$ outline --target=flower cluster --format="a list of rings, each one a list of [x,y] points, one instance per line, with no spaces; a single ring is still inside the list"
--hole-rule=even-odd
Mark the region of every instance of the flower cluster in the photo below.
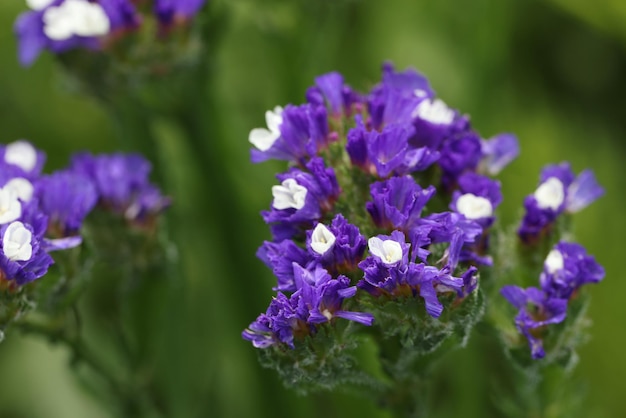
[[[86,216],[98,205],[119,212],[129,221],[143,223],[161,211],[169,204],[169,200],[161,195],[160,191],[148,181],[150,166],[141,156],[119,154],[95,156],[87,154],[77,154],[69,167],[51,174],[41,174],[46,156],[26,141],[21,140],[5,145],[0,145],[0,280],[19,286],[32,281],[45,275],[53,261],[48,252],[72,248],[81,243],[80,230]]]
[[[584,208],[604,194],[603,188],[599,186],[592,171],[586,169],[576,177],[568,163],[563,163],[556,165],[548,165],[541,171],[540,184],[534,193],[526,197],[524,205],[526,211],[520,227],[518,233],[522,240],[527,243],[531,243],[539,239],[541,235],[550,229],[561,213],[575,213]]]
[[[600,282],[604,277],[604,269],[597,263],[593,257],[588,255],[582,245],[560,241],[547,255],[540,278],[540,288],[532,287],[524,289],[517,286],[506,286],[501,289],[502,294],[519,312],[515,319],[516,327],[528,340],[533,358],[538,359],[545,356],[541,334],[547,325],[560,323],[565,320],[567,313],[568,301],[575,297],[578,290],[583,284]]]
[[[290,170],[277,176],[279,184],[272,188],[273,199],[270,209],[261,213],[271,229],[273,239],[263,244],[256,254],[277,276],[276,294],[267,310],[243,332],[242,336],[260,348],[283,344],[293,348],[304,336],[317,334],[321,323],[334,322],[337,317],[369,325],[373,324],[373,315],[364,311],[363,299],[370,304],[402,303],[405,298],[421,298],[427,315],[438,319],[445,309],[453,309],[477,288],[477,266],[492,263],[487,253],[489,229],[495,220],[495,210],[502,200],[499,182],[491,178],[518,155],[519,149],[514,135],[504,133],[486,141],[472,127],[468,117],[449,107],[436,96],[425,77],[411,69],[399,73],[389,64],[384,64],[381,82],[366,95],[355,91],[335,72],[319,76],[306,94],[306,103],[275,108],[265,113],[267,128],[255,128],[249,134],[252,162],[276,159],[290,162]]]
[[[97,50],[107,47],[118,39],[144,25],[146,20],[156,19],[161,33],[168,31],[175,25],[184,24],[192,18],[204,4],[206,0],[156,0],[149,2],[140,2],[133,0],[26,0],[28,6],[31,10],[20,15],[15,24],[15,31],[20,43],[19,48],[19,60],[25,66],[32,64],[43,50],[49,50],[54,53],[60,53],[77,48]]]

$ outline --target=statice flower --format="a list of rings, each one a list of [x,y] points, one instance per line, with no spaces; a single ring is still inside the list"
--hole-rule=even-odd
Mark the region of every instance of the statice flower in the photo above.
[[[277,176],[281,184],[272,187],[273,200],[271,210],[262,212],[264,220],[273,226],[273,230],[275,241],[290,238],[299,231],[312,225],[314,221],[321,219],[322,215],[331,210],[340,191],[334,170],[325,166],[322,158],[313,158],[305,167],[307,171],[292,167],[288,172]]]
[[[31,180],[39,176],[43,168],[45,161],[45,154],[41,151],[36,149],[30,142],[23,140],[19,140],[5,145],[0,145],[0,176],[5,179],[8,177],[15,178],[19,177]]]
[[[548,165],[541,172],[540,184],[534,193],[526,197],[524,201],[525,214],[518,232],[524,242],[533,242],[543,233],[549,230],[558,217],[564,212],[571,213],[577,212],[584,208],[604,194],[604,190],[597,182],[591,170],[586,170],[575,176],[568,162],[555,165]]]
[[[53,261],[51,257],[44,249],[42,245],[43,235],[46,229],[46,221],[45,217],[39,217],[33,225],[16,221],[5,224],[0,227],[0,279],[4,280],[13,281],[20,286],[39,278],[46,274]]]
[[[603,279],[605,274],[604,269],[596,262],[594,257],[587,254],[585,248],[576,243],[570,243],[561,241],[549,253],[544,263],[544,269],[540,277],[541,288],[553,296],[568,299],[584,284],[591,283],[597,283]]]
[[[313,105],[320,106],[326,106],[329,111],[329,115],[333,117],[344,116],[351,116],[353,112],[358,111],[357,107],[363,104],[363,98],[351,88],[348,85],[344,84],[344,80],[342,75],[336,72],[332,72],[315,78],[315,85],[307,90],[306,95],[307,102]]]
[[[404,234],[395,230],[390,236],[382,235],[370,238],[368,242],[370,256],[360,263],[359,267],[364,271],[364,278],[359,282],[358,286],[375,296],[385,296],[393,298],[404,296],[414,297],[418,295],[424,300],[426,310],[430,316],[436,318],[440,316],[443,310],[443,305],[438,301],[437,293],[453,292],[457,293],[462,291],[464,284],[463,279],[451,276],[449,267],[440,268],[422,263],[415,263],[410,253],[410,244],[406,243]]]
[[[465,216],[468,219],[474,220],[486,228],[492,225],[495,219],[494,214],[496,208],[502,201],[501,184],[497,181],[475,173],[466,173],[459,178],[458,183],[459,188],[453,194],[452,201],[450,205],[450,209]]]
[[[84,219],[94,207],[98,198],[95,186],[89,178],[83,175],[69,171],[59,171],[50,175],[44,176],[38,180],[36,194],[42,212],[48,216],[49,220],[48,230],[51,236],[60,237],[66,237],[78,234]]]
[[[525,290],[516,286],[506,286],[502,288],[501,293],[509,302],[519,309],[515,322],[518,329],[529,341],[532,357],[536,359],[544,357],[545,353],[542,340],[538,332],[533,330],[538,329],[550,324],[560,323],[566,318],[568,302],[574,297],[582,285],[589,283],[597,283],[603,279],[605,274],[604,269],[586,251],[580,244],[561,241],[552,248],[544,262],[544,267],[539,279],[541,289],[532,287]]]
[[[304,164],[326,146],[330,140],[329,136],[328,119],[326,108],[320,105],[307,104],[299,106],[288,105],[284,109],[278,106],[272,111],[266,112],[267,129],[263,128],[257,128],[250,131],[249,142],[256,147],[251,152],[252,162],[262,162],[269,159],[284,160]]]
[[[567,299],[553,297],[547,293],[535,287],[531,287],[524,289],[517,286],[506,286],[501,289],[501,294],[519,311],[515,319],[515,324],[519,332],[523,334],[528,340],[531,350],[531,354],[534,359],[539,359],[544,357],[545,353],[542,339],[536,336],[538,330],[552,324],[557,324],[565,320],[567,308]]]
[[[334,327],[333,318],[346,319],[370,326],[372,312],[378,312],[386,302],[401,306],[409,299],[423,303],[428,320],[441,317],[447,308],[453,317],[455,309],[476,293],[479,286],[477,264],[489,264],[482,253],[495,212],[502,199],[498,183],[476,173],[480,163],[490,152],[483,152],[481,138],[470,126],[469,119],[437,98],[426,78],[414,70],[396,71],[391,64],[384,64],[381,81],[367,94],[359,93],[346,84],[340,73],[333,72],[319,76],[307,91],[305,104],[280,106],[266,112],[266,127],[252,129],[248,138],[254,147],[251,153],[253,163],[275,158],[291,163],[288,171],[277,176],[280,183],[272,187],[272,206],[261,215],[272,231],[272,241],[266,241],[256,254],[277,276],[276,296],[267,310],[242,335],[257,347],[264,348],[280,344],[297,349],[304,336],[316,337],[316,323],[327,322]],[[340,297],[352,299],[347,303],[355,304],[354,313],[346,314]],[[509,152],[506,157],[493,156],[501,166],[503,158],[511,158]],[[365,298],[371,305],[367,309],[360,298]],[[448,206],[453,211],[439,212]]]
[[[492,176],[496,175],[505,167],[518,156],[520,151],[518,141],[515,135],[508,133],[503,133],[487,140],[481,140],[481,148],[482,154],[481,165],[482,171]]]
[[[140,22],[139,16],[130,0],[31,0],[27,2],[31,10],[20,15],[15,24],[15,32],[19,40],[19,58],[22,65],[27,66],[31,65],[43,50],[49,50],[54,53],[60,53],[77,48],[83,48],[95,50],[105,47],[106,43],[117,33],[135,28]]]
[[[317,267],[311,271],[295,264],[294,273],[297,289],[289,298],[282,293],[278,293],[271,303],[266,313],[259,316],[242,334],[243,338],[252,342],[256,348],[266,348],[275,344],[282,343],[295,349],[294,338],[301,338],[307,335],[314,335],[317,331],[318,324],[329,322],[336,318],[341,318],[357,322],[366,325],[372,325],[374,319],[371,314],[342,310],[342,305],[345,299],[352,298],[356,293],[356,287],[350,285],[350,280],[344,276],[333,278],[322,267]]]
[[[149,182],[149,176],[151,169],[150,163],[138,154],[125,154],[117,153],[97,156],[87,153],[78,153],[72,159],[70,170],[77,175],[88,178],[93,184],[97,193],[99,204],[121,214],[130,221],[137,221],[141,222],[148,221],[154,216],[162,212],[170,203],[170,199],[162,195],[158,188]]]

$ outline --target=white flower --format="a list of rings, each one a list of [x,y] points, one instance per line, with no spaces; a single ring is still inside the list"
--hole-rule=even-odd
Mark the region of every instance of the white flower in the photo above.
[[[14,193],[18,198],[24,202],[27,202],[31,200],[34,193],[34,188],[31,182],[25,178],[19,177],[10,179],[5,185],[4,188]]]
[[[110,20],[102,7],[97,3],[92,3],[85,0],[66,0],[58,6],[46,9],[43,16],[44,28],[45,35],[50,39],[60,41],[68,39],[74,36],[90,37],[107,35],[110,30]]]
[[[283,120],[282,115],[283,110],[281,106],[276,106],[273,111],[269,110],[265,113],[267,128],[255,128],[250,131],[249,136],[249,142],[261,151],[265,151],[269,150],[280,136],[280,126]]]
[[[27,6],[33,10],[38,11],[39,11],[44,9],[54,2],[56,0],[26,0]]]
[[[10,224],[5,231],[2,243],[4,255],[11,261],[27,261],[31,259],[32,255],[32,246],[31,244],[32,234],[21,222],[17,221]]]
[[[538,187],[534,194],[538,207],[542,209],[546,209],[549,208],[556,211],[561,205],[565,198],[565,192],[563,183],[557,177],[550,177]]]
[[[384,241],[377,237],[371,237],[368,241],[369,250],[371,254],[381,259],[384,264],[392,265],[402,260],[403,254],[401,244],[393,240],[384,240]]]
[[[273,203],[273,208],[280,210],[292,208],[299,210],[304,207],[308,190],[305,187],[301,186],[293,179],[287,179],[282,182],[282,185],[272,186],[272,193],[274,198]]]
[[[330,248],[332,248],[336,240],[335,236],[324,224],[320,223],[314,228],[311,237],[311,248],[317,253],[321,255],[325,254]]]
[[[493,215],[493,208],[491,203],[488,199],[468,193],[458,197],[456,204],[457,211],[465,216],[466,218],[474,220],[476,219],[487,218]]]
[[[555,249],[553,249],[548,255],[546,259],[544,264],[549,274],[553,274],[558,271],[564,269],[564,260],[563,256],[561,252]]]
[[[37,162],[37,153],[34,147],[28,142],[23,140],[19,140],[9,144],[6,146],[4,159],[6,163],[18,166],[25,171],[28,172],[32,171],[35,167]]]
[[[447,106],[444,102],[439,99],[431,100],[433,99],[425,99],[418,104],[412,114],[412,118],[418,117],[429,122],[434,124],[447,125],[453,122],[455,116],[455,112]]]
[[[21,205],[15,192],[7,187],[3,187],[5,188],[0,188],[0,226],[16,220],[21,216],[22,211]]]

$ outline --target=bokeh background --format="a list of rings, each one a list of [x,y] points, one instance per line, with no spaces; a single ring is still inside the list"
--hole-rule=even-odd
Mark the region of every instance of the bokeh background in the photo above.
[[[173,417],[386,417],[374,404],[353,394],[337,393],[301,397],[284,389],[274,372],[262,369],[250,344],[240,339],[240,333],[270,301],[273,276],[254,256],[257,247],[270,236],[258,213],[269,206],[274,174],[285,167],[281,163],[250,164],[247,137],[250,128],[264,125],[264,111],[278,104],[303,103],[305,91],[316,75],[333,70],[341,71],[350,85],[364,92],[379,80],[381,62],[391,60],[400,70],[411,65],[429,77],[436,92],[451,106],[471,115],[474,127],[486,137],[505,131],[517,133],[522,149],[521,156],[501,176],[505,199],[500,215],[509,225],[519,218],[522,199],[535,188],[541,166],[569,159],[576,171],[592,167],[608,194],[575,217],[576,236],[608,271],[605,282],[592,288],[591,339],[580,350],[580,362],[572,378],[585,388],[588,417],[626,417],[622,378],[626,375],[625,282],[622,277],[626,220],[624,214],[626,113],[626,3],[621,0],[486,0],[288,1],[216,0],[212,6],[219,10],[222,27],[220,39],[212,42],[213,74],[210,86],[214,102],[205,112],[215,125],[212,137],[202,139],[226,162],[223,174],[236,186],[217,195],[204,196],[218,178],[205,178],[186,145],[173,140],[159,142],[160,163],[167,168],[164,188],[176,199],[171,219],[180,241],[181,269],[186,295],[178,309],[154,319],[164,342],[157,363],[168,383]],[[98,103],[71,90],[50,55],[44,54],[31,69],[17,65],[15,41],[11,28],[15,17],[26,8],[19,0],[0,2],[0,138],[3,143],[26,137],[48,153],[48,170],[63,166],[72,152],[83,148],[97,153],[133,147],[119,141],[119,128]],[[107,417],[107,412],[86,393],[67,370],[68,353],[60,347],[9,330],[0,347],[0,417]],[[467,349],[447,355],[444,366],[451,376],[445,409],[451,416],[476,417],[495,416],[491,405],[496,389],[476,336]],[[226,208],[234,200],[246,202],[235,218],[221,219],[210,209],[196,203],[201,200]]]

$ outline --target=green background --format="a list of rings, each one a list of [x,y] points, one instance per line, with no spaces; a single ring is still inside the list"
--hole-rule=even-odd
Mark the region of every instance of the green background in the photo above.
[[[181,242],[181,267],[189,297],[160,327],[165,347],[157,362],[168,380],[175,417],[385,417],[369,402],[349,393],[300,397],[284,389],[275,374],[259,367],[254,349],[239,334],[269,302],[273,277],[254,256],[256,247],[270,235],[257,212],[268,207],[274,174],[285,167],[281,163],[250,164],[247,137],[250,128],[262,126],[264,111],[278,104],[300,103],[316,75],[333,70],[341,71],[350,85],[364,92],[379,80],[381,62],[391,60],[399,70],[411,65],[426,75],[442,100],[472,117],[473,125],[485,138],[506,130],[518,135],[523,153],[501,176],[505,198],[500,214],[506,224],[517,222],[523,198],[535,188],[541,166],[569,159],[577,172],[590,166],[608,194],[575,217],[577,239],[606,267],[607,280],[591,289],[591,340],[580,349],[580,362],[574,374],[588,394],[584,403],[592,417],[626,417],[622,377],[626,375],[625,336],[626,284],[621,276],[626,225],[623,209],[626,84],[626,3],[620,0],[579,1],[451,0],[323,1],[214,1],[210,7],[219,11],[223,26],[220,40],[209,44],[214,57],[213,108],[206,110],[217,125],[208,145],[227,163],[226,173],[236,187],[204,198],[221,207],[235,199],[246,202],[234,234],[225,234],[224,220],[207,215],[194,204],[218,178],[203,178],[190,150],[174,140],[160,142],[161,162],[167,169],[167,191],[175,198],[173,225]],[[44,54],[29,70],[18,66],[11,23],[25,7],[18,1],[0,2],[0,138],[3,143],[26,137],[48,154],[48,170],[63,167],[72,152],[84,149],[101,152],[133,148],[118,141],[118,128],[96,102],[70,91],[50,55]],[[65,366],[69,355],[61,348],[10,331],[0,346],[0,417],[107,417],[106,411],[81,389]],[[449,399],[444,408],[452,416],[485,416],[496,388],[489,377],[491,364],[481,356],[474,337],[467,350],[451,353],[445,366],[452,376]],[[224,248],[239,249],[224,256]],[[517,279],[500,278],[503,284]]]

